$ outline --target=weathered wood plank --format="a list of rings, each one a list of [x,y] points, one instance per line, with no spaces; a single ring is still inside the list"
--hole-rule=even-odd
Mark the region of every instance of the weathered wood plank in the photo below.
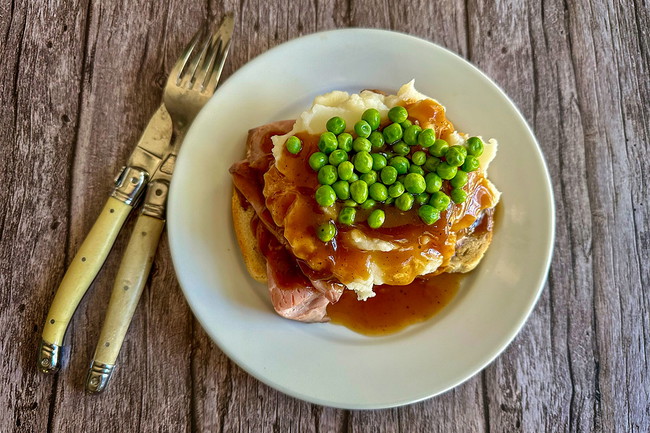
[[[3,139],[0,173],[0,327],[3,331],[0,348],[0,430],[33,432],[47,430],[52,390],[51,379],[36,372],[36,356],[45,307],[51,300],[52,288],[62,274],[67,243],[69,215],[67,191],[71,180],[66,169],[71,164],[74,152],[75,131],[81,61],[76,55],[81,47],[76,37],[83,24],[83,7],[72,2],[62,6],[13,2],[10,6],[5,1],[0,7],[0,50],[2,54],[0,65],[0,133]],[[66,18],[56,21],[57,12]]]
[[[5,431],[324,431],[650,431],[650,296],[645,288],[650,281],[650,220],[647,206],[650,79],[650,10],[641,2],[486,2],[480,1],[441,3],[412,0],[408,5],[360,0],[321,2],[212,1],[192,8],[177,0],[162,6],[150,2],[22,3],[0,4],[0,33],[2,54],[0,90],[0,132],[6,140],[0,166],[0,325],[5,330],[0,361],[0,406],[0,430]],[[239,23],[224,78],[262,52],[293,37],[326,29],[350,26],[388,28],[424,37],[469,58],[505,89],[535,129],[553,177],[557,209],[556,250],[546,290],[526,326],[512,344],[487,370],[440,397],[403,408],[365,412],[323,408],[293,399],[252,379],[223,355],[191,316],[174,276],[165,236],[162,240],[151,277],[133,321],[108,393],[95,398],[83,395],[83,383],[130,224],[73,321],[67,340],[66,369],[54,378],[35,373],[35,351],[45,313],[66,266],[94,220],[110,188],[110,180],[126,158],[159,100],[166,72],[202,17],[218,15],[235,10]]]

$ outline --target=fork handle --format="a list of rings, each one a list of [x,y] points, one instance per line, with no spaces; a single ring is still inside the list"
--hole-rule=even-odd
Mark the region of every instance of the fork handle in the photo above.
[[[110,377],[148,276],[165,222],[165,220],[145,215],[140,215],[137,220],[132,234],[118,271],[104,322],[86,381],[86,391],[96,393],[103,391],[107,384]]]
[[[69,323],[79,303],[101,268],[123,224],[133,207],[113,197],[110,197],[93,226],[83,242],[67,270],[58,288],[48,313],[43,330],[41,346],[39,353],[38,368],[45,373],[54,373],[60,368],[59,352]]]

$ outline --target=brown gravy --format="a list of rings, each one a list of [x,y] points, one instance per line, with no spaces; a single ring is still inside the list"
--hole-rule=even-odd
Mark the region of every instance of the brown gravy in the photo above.
[[[358,333],[371,336],[379,336],[393,334],[411,325],[427,320],[436,314],[454,298],[458,291],[461,282],[466,274],[442,274],[426,279],[417,279],[408,286],[394,286],[384,285],[375,287],[376,296],[365,301],[358,301],[354,292],[349,290],[345,291],[338,302],[327,307],[327,311],[332,323],[342,325]]]

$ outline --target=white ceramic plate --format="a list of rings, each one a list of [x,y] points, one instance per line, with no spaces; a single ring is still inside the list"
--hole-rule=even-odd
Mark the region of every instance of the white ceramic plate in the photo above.
[[[397,33],[375,30],[348,29],[308,35],[276,47],[245,65],[225,82],[195,120],[181,150],[171,190],[168,214],[171,251],[178,278],[191,308],[209,335],[232,360],[259,380],[287,394],[314,403],[342,408],[365,409],[399,406],[431,397],[458,385],[485,367],[506,347],[524,324],[543,288],[551,256],[554,234],[554,206],[549,178],[539,146],[521,114],[503,92],[480,71],[456,55],[427,41]],[[499,139],[499,153],[490,168],[490,177],[503,193],[501,212],[493,242],[481,265],[464,282],[458,297],[435,318],[389,337],[366,337],[332,324],[302,324],[279,318],[272,309],[266,287],[249,278],[233,234],[230,207],[232,182],[227,168],[243,156],[247,130],[272,121],[296,117],[317,95],[337,89],[355,92],[368,87],[393,91],[415,77],[417,89],[447,106],[447,115],[460,131]]]

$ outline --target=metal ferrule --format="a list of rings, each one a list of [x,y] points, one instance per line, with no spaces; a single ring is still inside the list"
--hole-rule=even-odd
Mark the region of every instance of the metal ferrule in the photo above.
[[[60,360],[61,348],[59,345],[48,343],[42,339],[39,349],[38,368],[42,373],[52,374],[57,372],[60,368]]]
[[[115,181],[115,187],[111,195],[115,198],[123,202],[128,205],[134,205],[143,192],[149,177],[149,175],[146,171],[136,167],[126,166],[117,177]]]
[[[142,210],[142,214],[160,219],[165,219],[166,209],[166,204],[169,188],[169,183],[165,180],[155,180],[149,183]]]
[[[86,381],[86,392],[94,394],[104,391],[114,369],[115,365],[104,364],[93,361],[91,364]]]

